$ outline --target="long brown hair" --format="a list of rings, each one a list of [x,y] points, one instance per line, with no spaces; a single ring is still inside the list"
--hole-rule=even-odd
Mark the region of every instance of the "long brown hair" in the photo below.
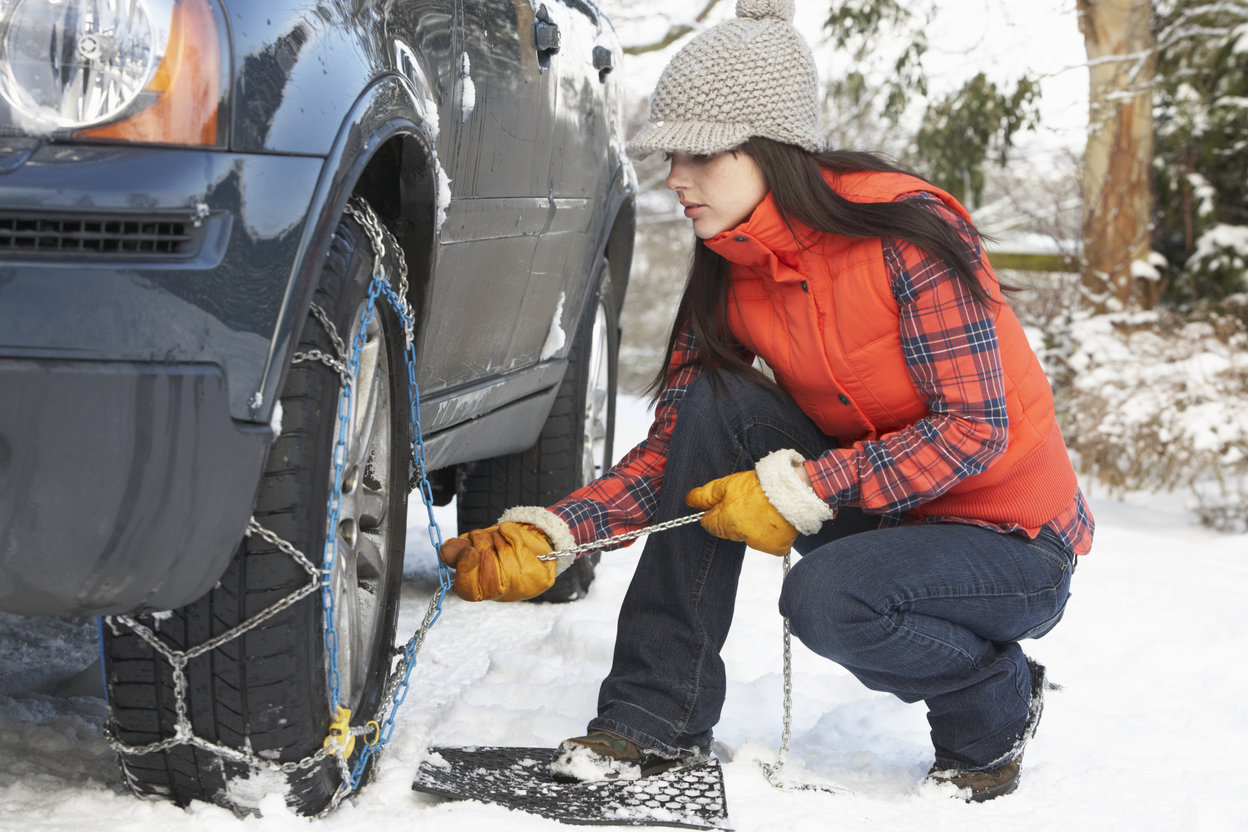
[[[981,303],[994,302],[978,276],[978,263],[962,237],[941,218],[915,201],[856,203],[846,199],[830,187],[822,175],[825,170],[840,174],[863,171],[913,174],[872,153],[840,150],[814,153],[790,144],[754,137],[733,151],[745,153],[759,166],[779,214],[792,231],[794,219],[814,230],[854,238],[890,237],[906,241],[946,261],[973,297]],[[751,378],[770,387],[775,384],[751,364],[740,346],[732,340],[727,323],[731,288],[729,263],[696,238],[690,271],[667,346],[667,358],[649,388],[656,397],[667,385],[675,369],[669,366],[678,335],[689,323],[701,349],[694,360],[704,371],[718,369]],[[711,373],[712,384],[717,386],[718,377]]]

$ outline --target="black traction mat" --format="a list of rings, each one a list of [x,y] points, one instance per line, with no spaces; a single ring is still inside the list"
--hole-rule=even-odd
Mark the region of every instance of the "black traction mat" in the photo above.
[[[559,822],[582,825],[653,826],[729,830],[722,772],[719,762],[714,759],[640,778],[589,782],[555,780],[547,770],[555,749],[524,747],[434,747],[419,768],[412,789],[446,798],[477,800],[531,813]]]

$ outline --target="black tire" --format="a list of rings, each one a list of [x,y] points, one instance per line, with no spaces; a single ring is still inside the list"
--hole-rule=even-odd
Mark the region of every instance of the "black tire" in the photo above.
[[[376,715],[392,660],[404,546],[411,431],[403,333],[398,318],[384,300],[376,302],[355,390],[355,411],[348,426],[333,583],[342,705],[353,710],[352,725],[362,725]],[[305,760],[322,746],[330,721],[328,662],[321,593],[316,591],[254,629],[188,662],[186,705],[195,736],[276,762]],[[339,374],[319,360],[292,364],[281,395],[282,429],[270,451],[253,516],[258,523],[295,546],[317,567],[321,567],[338,432]],[[245,538],[219,585],[203,598],[172,613],[138,618],[175,650],[189,649],[244,621],[310,582],[309,574],[289,556],[254,533]],[[112,736],[130,746],[142,746],[174,736],[176,700],[169,663],[123,624],[112,622],[105,629],[104,650]],[[163,796],[181,805],[200,799],[249,813],[263,792],[249,794],[245,783],[256,774],[252,766],[224,760],[213,752],[183,744],[156,753],[118,756],[126,783],[138,794]],[[367,234],[354,218],[345,214],[331,244],[314,301],[332,322],[350,354],[372,280],[374,256]],[[286,779],[286,801],[294,811],[311,815],[328,804],[341,780],[332,758],[291,773],[272,772]],[[310,313],[302,333],[298,351],[336,352],[324,326]],[[383,264],[388,275],[398,274],[396,254],[388,244]],[[356,742],[356,758],[365,743]]]
[[[569,358],[569,366],[537,444],[526,451],[483,460],[464,466],[457,484],[457,519],[460,532],[492,525],[507,508],[518,505],[548,506],[602,475],[613,460],[619,331],[617,302],[606,260],[600,261],[596,295],[583,314]],[[599,553],[595,552],[580,556],[537,601],[566,603],[583,597],[592,583]]]

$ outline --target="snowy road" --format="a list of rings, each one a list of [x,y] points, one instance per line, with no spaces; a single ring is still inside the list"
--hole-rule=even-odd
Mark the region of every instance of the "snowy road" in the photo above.
[[[931,760],[923,710],[867,690],[838,668],[796,647],[793,764],[809,779],[833,781],[854,790],[851,796],[776,790],[767,784],[755,761],[771,761],[779,742],[782,707],[780,620],[775,610],[781,562],[763,554],[749,558],[727,651],[729,696],[717,737],[734,755],[724,768],[731,821],[737,830],[1015,830],[1189,830],[1248,830],[1248,797],[1242,752],[1248,745],[1248,712],[1242,697],[1248,642],[1248,537],[1218,536],[1196,527],[1175,498],[1151,497],[1130,503],[1090,500],[1098,521],[1097,546],[1078,568],[1068,615],[1052,635],[1026,646],[1066,689],[1050,696],[1039,732],[1028,751],[1023,784],[1013,797],[970,807],[931,787],[917,787]],[[429,744],[551,745],[581,731],[594,710],[597,684],[609,665],[616,612],[640,549],[605,554],[591,596],[573,605],[467,604],[451,598],[426,644],[377,781],[325,823],[336,832],[555,830],[568,827],[478,804],[440,803],[410,792],[410,778]],[[86,828],[140,832],[239,832],[308,829],[308,822],[289,814],[276,796],[264,801],[265,817],[240,820],[218,808],[198,804],[187,811],[125,794],[101,731],[105,706],[97,696],[68,696],[94,678],[65,682],[93,661],[93,623],[2,616],[0,627],[0,832],[68,832]],[[432,554],[422,525],[412,524],[401,630],[416,627],[433,587]],[[621,401],[620,451],[644,434],[647,419],[640,403]]]

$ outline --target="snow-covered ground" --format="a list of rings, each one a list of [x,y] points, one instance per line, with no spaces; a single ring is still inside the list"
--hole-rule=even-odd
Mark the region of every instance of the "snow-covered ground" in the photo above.
[[[730,819],[736,830],[1016,830],[1248,830],[1248,789],[1243,756],[1248,743],[1248,713],[1240,687],[1248,678],[1248,619],[1242,611],[1248,587],[1248,536],[1218,536],[1194,525],[1175,498],[1151,496],[1125,503],[1095,498],[1091,501],[1099,523],[1096,547],[1079,567],[1066,620],[1049,636],[1027,646],[1065,690],[1050,694],[1039,733],[1027,752],[1024,781],[1016,795],[987,804],[968,806],[933,787],[917,786],[931,761],[923,709],[865,689],[845,672],[795,646],[792,770],[796,776],[842,784],[852,795],[775,789],[767,783],[757,763],[772,760],[779,744],[782,712],[781,625],[776,609],[781,561],[760,553],[747,560],[734,630],[726,650],[730,691],[717,737],[732,754],[724,769]],[[426,643],[377,781],[322,823],[338,832],[530,830],[563,828],[555,823],[481,804],[441,802],[411,792],[411,777],[430,744],[552,745],[581,731],[593,713],[598,682],[609,667],[616,613],[639,551],[638,547],[604,555],[591,595],[574,605],[468,604],[451,597]],[[319,825],[288,813],[276,795],[263,801],[264,817],[240,819],[216,807],[196,805],[184,811],[162,802],[137,800],[124,791],[101,731],[105,707],[98,695],[67,695],[95,678],[70,679],[93,660],[94,626],[89,622],[0,617],[0,831],[38,832],[101,829],[141,832],[277,832]],[[401,626],[407,632],[416,626],[435,585],[432,550],[420,522],[409,529],[409,564]],[[638,440],[648,424],[644,403],[625,397],[620,402],[619,450]],[[438,510],[449,536],[453,514]]]

